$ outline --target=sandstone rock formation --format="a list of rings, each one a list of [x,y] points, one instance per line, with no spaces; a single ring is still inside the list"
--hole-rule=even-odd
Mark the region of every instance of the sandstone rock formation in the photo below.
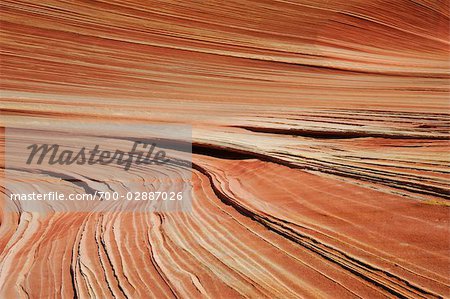
[[[450,4],[448,0],[379,0],[149,1],[1,1],[1,55],[2,185],[0,228],[0,298],[394,298],[441,298],[450,296],[449,151],[449,44]],[[104,124],[122,125],[177,124],[192,126],[192,165],[175,163],[156,171],[143,166],[120,172],[117,165],[62,167],[39,164],[26,169],[15,167],[29,136],[69,136],[82,123],[84,137],[70,143],[74,148],[96,137],[103,145],[123,149],[130,148],[131,138],[144,138],[142,131],[107,131]],[[30,210],[25,202],[13,202],[7,197],[10,192],[56,191],[81,193],[87,190],[143,191],[163,185],[181,191],[181,181],[192,184],[192,208],[178,211],[153,210],[141,210],[147,203],[113,202],[105,212],[84,206],[77,211],[67,210],[57,202],[39,203],[42,211]],[[183,162],[187,154],[172,148],[171,153]],[[4,154],[8,144],[16,144],[11,156]],[[21,133],[8,134],[9,128]]]

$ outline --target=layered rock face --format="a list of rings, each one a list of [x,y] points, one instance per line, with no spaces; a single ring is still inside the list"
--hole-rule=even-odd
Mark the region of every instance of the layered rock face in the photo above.
[[[441,298],[450,297],[449,127],[449,43],[450,1],[412,0],[178,1],[3,1],[1,5],[1,49],[2,189],[0,240],[0,298],[385,298]],[[32,165],[28,168],[17,167],[29,136],[66,136],[73,149],[88,144],[92,138],[100,138],[100,145],[125,150],[146,134],[129,126],[174,124],[192,127],[192,137],[174,142],[192,143],[192,163],[177,146],[168,150],[177,160],[156,170],[145,165],[124,171],[117,164],[65,167],[58,165]],[[90,209],[87,202],[77,202],[78,208],[71,211],[55,201],[37,203],[42,210],[29,209],[29,202],[9,200],[10,192],[25,192],[146,191],[164,187],[168,191],[181,190],[181,182],[188,182],[192,189],[189,209],[164,211],[157,202],[154,209],[141,209],[150,202],[121,201],[106,203],[108,210]],[[76,126],[83,137],[68,139]],[[105,129],[105,124],[114,124],[123,129]],[[11,154],[4,153],[9,144],[14,144]]]

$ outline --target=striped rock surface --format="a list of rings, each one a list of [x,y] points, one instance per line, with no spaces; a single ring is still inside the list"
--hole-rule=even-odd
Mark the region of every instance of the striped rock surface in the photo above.
[[[42,203],[43,212],[26,210],[26,203],[8,200],[11,185],[25,192],[41,191],[84,192],[85,188],[143,192],[153,183],[187,178],[181,166],[172,166],[151,175],[146,167],[120,171],[116,165],[64,167],[50,166],[3,171],[0,222],[0,298],[12,298],[439,298],[450,297],[450,227],[449,88],[450,4],[448,0],[340,0],[127,1],[1,1],[1,83],[2,169],[10,162],[4,153],[8,142],[19,144],[40,125],[51,126],[54,134],[68,133],[72,124],[84,124],[88,133],[102,138],[102,144],[129,149],[133,142],[121,136],[105,135],[102,125],[182,124],[192,126],[192,166],[188,171],[192,189],[192,208],[187,212],[136,211],[130,202],[113,203],[111,211],[61,211],[56,202]],[[8,129],[19,129],[24,135],[8,135]],[[128,131],[127,136],[139,138],[138,132]],[[62,177],[76,177],[78,184]]]

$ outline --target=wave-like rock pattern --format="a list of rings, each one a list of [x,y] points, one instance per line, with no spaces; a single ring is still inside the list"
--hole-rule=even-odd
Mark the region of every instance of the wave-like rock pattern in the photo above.
[[[147,168],[133,168],[125,175],[112,165],[67,169],[46,166],[36,170],[12,169],[3,174],[0,237],[0,297],[5,298],[389,298],[441,298],[450,296],[449,266],[450,232],[448,201],[450,197],[449,122],[449,1],[409,0],[363,0],[166,1],[1,1],[1,66],[2,164],[5,169],[5,127],[26,131],[50,123],[56,132],[67,132],[70,124],[84,123],[90,135],[103,136],[102,124],[192,124],[192,210],[169,212],[137,210],[122,201],[108,211],[61,211],[54,202],[44,206],[45,212],[29,211],[24,203],[7,200],[10,185],[21,189],[84,192],[88,189],[130,191],[148,190],[151,183],[184,178],[181,165],[172,165],[152,178]],[[109,136],[105,143],[129,149],[130,140]],[[143,137],[136,132],[127,132],[133,138]],[[24,140],[17,134],[15,143]]]

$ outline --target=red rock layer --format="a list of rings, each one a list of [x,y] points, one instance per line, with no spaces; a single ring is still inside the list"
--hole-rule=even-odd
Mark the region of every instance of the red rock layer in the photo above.
[[[52,212],[52,203],[45,206],[46,213],[24,212],[24,207],[2,198],[0,237],[0,298],[195,298],[200,296],[218,298],[437,298],[450,296],[449,155],[449,1],[420,0],[236,1],[11,1],[1,2],[1,111],[3,127],[28,129],[51,123],[55,131],[66,132],[71,124],[84,123],[92,134],[102,135],[102,123],[145,124],[183,123],[193,125],[193,208],[190,213],[132,212]],[[14,170],[12,176],[3,177],[2,194],[7,194],[9,184],[19,184],[23,190],[81,190],[78,186],[49,173]],[[140,180],[147,169],[131,170],[126,177],[119,177],[113,165],[95,169],[96,174],[117,181],[109,186],[115,190],[146,190],[148,181]],[[83,176],[87,186],[106,189],[106,182],[93,181],[91,168],[81,167],[74,170],[52,169],[68,175]],[[130,141],[118,139],[107,141],[120,147]],[[5,141],[3,137],[1,155],[3,168]],[[181,174],[171,168],[172,178]]]

